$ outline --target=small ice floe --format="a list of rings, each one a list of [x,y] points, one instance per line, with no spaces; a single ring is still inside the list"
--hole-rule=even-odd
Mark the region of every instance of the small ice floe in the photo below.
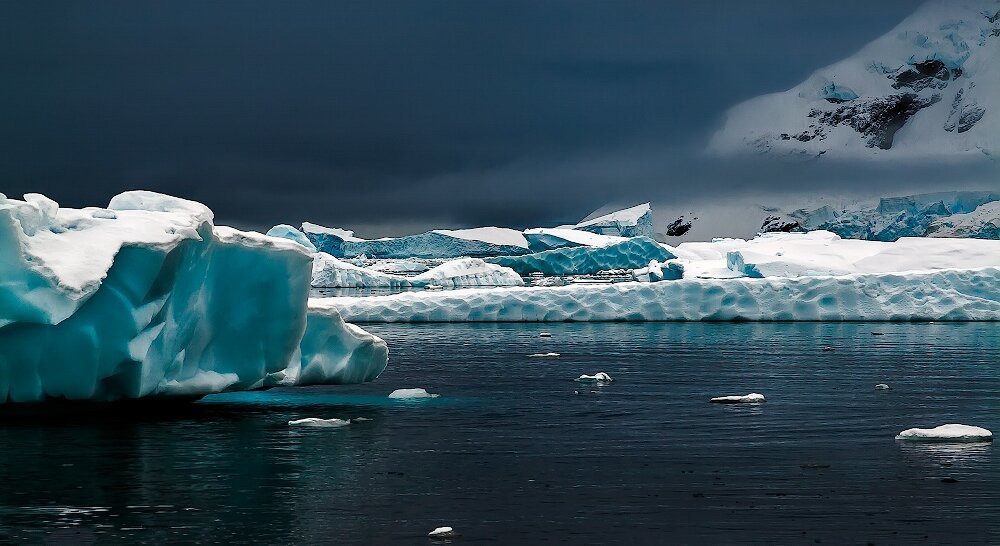
[[[880,383],[875,385],[875,390],[890,390],[890,386],[884,383]]]
[[[899,440],[931,442],[991,442],[993,438],[992,432],[984,428],[960,424],[946,424],[930,429],[912,428],[900,432],[895,438]]]
[[[350,424],[351,420],[346,420],[334,418],[330,419],[324,419],[312,417],[288,421],[288,425],[293,426],[301,426],[320,427],[333,428],[345,426]]]
[[[425,286],[425,290],[432,290],[430,291],[439,290],[444,290],[444,286],[440,285],[432,284],[430,284]]]
[[[428,532],[428,537],[433,538],[452,538],[460,536],[451,526],[445,526],[436,528],[429,533]]]
[[[550,358],[559,357],[561,353],[551,352],[546,353],[537,353],[528,355],[529,358]]]
[[[552,335],[551,333],[547,332],[541,332],[540,334],[539,332],[539,337],[551,337]]]
[[[711,398],[709,402],[716,403],[724,403],[728,404],[745,403],[761,403],[766,402],[764,395],[757,393],[752,393],[742,396],[734,395]]]
[[[353,418],[350,420],[352,423],[357,422],[368,422],[373,420],[371,418],[361,417],[356,417],[358,418]]]
[[[836,350],[831,346],[824,346],[822,350],[825,352],[830,352]]]
[[[397,389],[388,395],[389,398],[396,399],[418,399],[435,398],[441,396],[438,394],[433,394],[428,392],[422,388],[405,388],[401,389]]]
[[[591,383],[609,383],[613,381],[610,375],[604,372],[598,372],[593,375],[582,375],[578,378],[574,380],[578,382]]]

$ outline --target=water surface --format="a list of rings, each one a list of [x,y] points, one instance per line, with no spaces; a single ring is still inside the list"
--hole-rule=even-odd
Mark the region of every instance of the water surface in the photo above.
[[[374,384],[219,395],[165,412],[146,413],[127,409],[108,414],[0,421],[0,541],[33,543],[94,538],[100,543],[226,542],[245,543],[428,544],[427,531],[448,524],[463,532],[461,543],[529,544],[534,543],[983,543],[1000,541],[1000,469],[993,446],[905,445],[892,439],[903,428],[959,422],[998,430],[1000,327],[985,323],[873,324],[579,323],[575,324],[466,324],[366,325],[390,342],[390,368]],[[286,421],[304,417],[373,419],[334,430],[289,427]],[[710,396],[764,392],[767,404],[741,407],[708,404]],[[422,402],[392,401],[385,395],[400,387],[422,387],[443,396]],[[580,385],[573,377],[606,370],[617,381],[602,387]],[[528,353],[560,352],[559,359],[528,358]],[[892,385],[890,392],[873,390],[881,381]]]

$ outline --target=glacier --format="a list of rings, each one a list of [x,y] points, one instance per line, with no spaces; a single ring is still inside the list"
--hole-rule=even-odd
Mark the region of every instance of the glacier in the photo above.
[[[946,157],[961,161],[992,162],[1000,150],[1000,68],[1000,21],[994,16],[1000,9],[998,0],[929,0],[897,26],[850,57],[814,72],[809,78],[790,89],[750,99],[729,109],[723,126],[713,136],[707,148],[716,155],[760,154],[831,159],[845,158],[881,161],[895,159],[907,161]]]
[[[1000,201],[993,201],[979,206],[971,212],[955,214],[945,217],[938,218],[931,222],[926,231],[925,236],[932,237],[994,239],[1000,239]]]
[[[634,269],[648,265],[650,261],[655,260],[662,262],[676,257],[667,246],[646,237],[641,236],[625,239],[615,243],[595,247],[586,246],[576,247],[566,247],[524,255],[489,258],[485,261],[510,268],[522,276],[539,273],[549,276],[562,275],[586,275],[614,269]]]
[[[465,258],[449,261],[414,276],[406,276],[378,271],[374,269],[362,267],[340,260],[325,253],[317,253],[314,258],[311,286],[333,288],[419,288],[433,285],[448,288],[468,286],[522,286],[524,283],[520,275],[508,268],[486,262],[477,258]]]
[[[452,230],[438,229],[419,234],[401,237],[366,240],[355,237],[351,231],[334,228],[328,228],[309,223],[302,223],[302,232],[318,250],[338,258],[352,258],[360,256],[386,259],[480,257],[523,254],[528,252],[528,242],[520,231],[507,228],[488,227]]]
[[[213,213],[200,203],[146,191],[133,191],[114,196],[107,208],[68,209],[39,194],[27,194],[22,201],[0,195],[0,399],[7,403],[36,402],[53,399],[107,401],[153,397],[195,398],[222,391],[369,381],[378,376],[387,365],[388,351],[385,341],[345,322],[337,311],[309,301],[312,255],[306,247],[290,240],[213,225]]]

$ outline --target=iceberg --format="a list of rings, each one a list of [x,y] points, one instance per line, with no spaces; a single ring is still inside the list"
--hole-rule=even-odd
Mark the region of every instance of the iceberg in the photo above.
[[[913,428],[902,431],[896,436],[897,440],[932,442],[991,442],[993,438],[992,432],[984,428],[960,424],[947,424],[929,429]]]
[[[466,289],[443,292],[411,292],[388,296],[320,298],[313,304],[334,309],[351,322],[520,322],[577,321],[1000,321],[1000,267],[979,268],[883,273],[857,273],[839,276],[825,276],[712,279],[691,278],[655,283],[625,282],[616,284]]]
[[[302,231],[318,250],[339,258],[363,256],[387,259],[480,257],[523,254],[528,252],[528,243],[521,231],[506,228],[487,227],[453,230],[440,229],[403,237],[366,240],[355,237],[351,231],[334,228],[327,228],[304,222]]]
[[[541,273],[545,275],[586,275],[614,269],[634,269],[647,266],[651,260],[666,261],[676,257],[668,247],[647,237],[634,237],[604,246],[586,246],[561,248],[518,256],[505,256],[487,259],[488,262],[511,268],[520,275],[525,276],[535,273]]]
[[[311,255],[301,243],[213,224],[213,213],[202,204],[148,191],[133,191],[114,196],[107,208],[66,209],[38,194],[28,194],[23,201],[0,196],[0,400],[7,402],[35,402],[53,399],[104,401],[150,397],[194,398],[221,391],[259,389],[273,386],[348,383],[373,380],[385,367],[388,356],[385,341],[343,321],[337,310],[325,306],[313,307],[308,299]]]
[[[892,243],[851,239],[845,239],[826,231],[813,231],[808,233],[766,234],[747,242],[743,247],[727,252],[727,261],[730,269],[750,277],[786,277],[840,275],[855,273],[885,273],[907,271],[950,269],[957,267],[970,269],[1000,265],[1000,240],[959,239],[904,238]]]
[[[472,286],[524,286],[523,278],[511,269],[490,263],[477,258],[466,258],[449,261],[422,273],[409,277],[357,266],[321,252],[315,255],[313,264],[312,287],[364,288],[450,288]]]
[[[666,280],[675,280],[684,277],[684,266],[682,262],[678,261],[672,261],[662,264],[655,260],[651,260],[649,264],[643,268],[632,270],[633,279],[640,282],[656,282]]]
[[[653,237],[653,222],[650,202],[607,214],[588,220],[582,221],[573,227],[575,229],[608,236],[629,237]]]
[[[287,224],[278,224],[267,231],[266,235],[272,237],[278,237],[292,240],[306,248],[309,252],[313,253],[318,252],[316,248],[302,232]]]
[[[606,246],[624,241],[624,237],[605,235],[567,228],[534,228],[523,231],[531,252],[537,252],[567,247],[590,246],[598,247]]]

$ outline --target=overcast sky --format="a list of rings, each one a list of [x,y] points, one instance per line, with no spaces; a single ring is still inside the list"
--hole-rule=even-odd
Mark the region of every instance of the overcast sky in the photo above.
[[[722,166],[697,155],[728,107],[744,99],[793,86],[817,68],[848,55],[894,26],[920,4],[912,0],[591,2],[585,1],[293,1],[149,1],[55,2],[33,1],[0,3],[0,191],[13,195],[36,190],[70,206],[98,205],[124,189],[152,189],[206,202],[221,220],[249,228],[305,221],[360,229],[366,235],[400,234],[425,228],[492,224],[519,227],[574,221],[608,201],[686,200],[728,195],[728,191],[781,192],[815,176],[818,186],[855,183],[869,188],[871,181],[849,182],[782,166],[750,170]],[[912,174],[879,173],[889,192]]]

